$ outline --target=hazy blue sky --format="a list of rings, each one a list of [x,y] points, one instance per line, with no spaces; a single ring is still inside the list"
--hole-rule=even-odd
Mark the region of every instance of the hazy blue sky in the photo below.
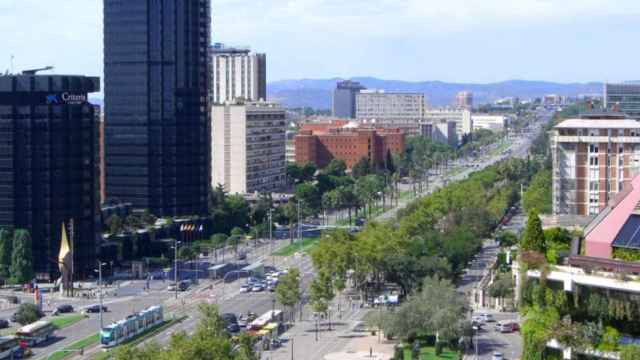
[[[512,79],[547,80],[565,82],[639,79],[640,1],[636,0],[213,0],[213,41],[239,45],[249,45],[254,49],[268,54],[269,81],[284,79],[364,76],[408,80],[437,80],[461,82],[491,82]],[[57,73],[79,73],[102,76],[102,0],[0,0],[0,72],[9,67],[10,54],[15,54],[15,70],[55,64]]]

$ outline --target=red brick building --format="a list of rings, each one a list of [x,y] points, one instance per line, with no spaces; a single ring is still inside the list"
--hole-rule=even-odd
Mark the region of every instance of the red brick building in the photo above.
[[[342,122],[320,124],[305,124],[295,138],[295,153],[296,163],[301,164],[312,162],[320,168],[324,167],[333,159],[343,160],[349,169],[363,157],[367,157],[375,164],[379,166],[383,164],[388,150],[393,154],[403,152],[405,148],[405,135],[402,130],[387,128],[382,129],[345,127]]]

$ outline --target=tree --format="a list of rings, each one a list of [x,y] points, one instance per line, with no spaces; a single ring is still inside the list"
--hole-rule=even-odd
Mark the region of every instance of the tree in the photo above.
[[[309,216],[317,212],[320,207],[321,203],[321,199],[320,194],[314,184],[306,182],[296,186],[295,193],[295,198],[302,203],[302,208],[305,216]]]
[[[346,172],[347,168],[346,164],[343,160],[333,159],[332,159],[330,163],[322,170],[322,173],[326,175],[340,177],[346,176]]]
[[[33,261],[31,237],[28,231],[23,229],[19,229],[14,232],[12,255],[11,257],[12,262],[10,270],[12,282],[20,284],[26,283],[32,280],[34,276],[33,269]]]
[[[189,261],[195,259],[197,255],[196,251],[190,246],[186,245],[181,247],[180,246],[178,253],[178,258],[182,260]]]
[[[13,241],[11,232],[5,229],[0,229],[0,278],[7,280],[10,276],[10,270],[12,251],[12,243]]]
[[[221,233],[215,233],[217,234],[213,234],[210,239],[211,242],[214,247],[218,247],[224,245],[228,237],[225,234]]]
[[[312,307],[315,312],[326,314],[328,310],[330,302],[332,301],[335,295],[331,275],[325,271],[321,271],[311,284],[310,291],[310,298]]]
[[[362,157],[358,162],[353,165],[352,170],[352,177],[357,178],[371,174],[372,171],[370,161],[368,157]]]
[[[301,168],[302,174],[301,181],[303,182],[307,182],[312,181],[317,170],[317,168],[315,164],[310,162],[308,162]]]
[[[640,346],[638,345],[627,345],[621,347],[620,356],[620,360],[640,360]]]
[[[542,253],[545,253],[546,249],[545,238],[544,233],[542,229],[542,224],[540,219],[536,210],[529,211],[529,213],[526,227],[521,240],[521,249],[525,251],[534,251]]]
[[[504,273],[506,274],[499,274],[490,286],[489,289],[489,293],[491,297],[499,299],[502,302],[506,298],[514,296],[514,288],[515,284],[510,274]]]
[[[235,227],[230,231],[231,236],[237,236],[241,237],[245,235],[245,233],[243,229],[239,227]]]
[[[442,280],[435,277],[428,277],[423,282],[421,291],[412,295],[390,315],[389,321],[384,322],[383,327],[386,334],[392,334],[406,339],[419,333],[435,335],[441,341],[449,341],[460,338],[465,311],[465,298],[460,297],[452,283],[447,280]]]
[[[385,161],[385,170],[390,174],[394,174],[396,171],[396,166],[395,166],[391,152],[388,148],[387,151]]]
[[[124,229],[124,224],[123,220],[116,214],[114,214],[107,218],[106,223],[107,228],[110,234],[120,234]]]
[[[16,313],[16,322],[21,323],[19,324],[26,325],[35,322],[41,318],[42,314],[34,304],[28,303],[22,303],[19,307]]]
[[[289,308],[292,322],[294,319],[294,307],[300,302],[302,294],[300,287],[300,271],[296,268],[290,268],[288,273],[282,276],[276,287],[276,298],[282,305]]]

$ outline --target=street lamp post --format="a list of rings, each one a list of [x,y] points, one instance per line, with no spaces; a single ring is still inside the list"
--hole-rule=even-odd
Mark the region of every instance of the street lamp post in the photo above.
[[[98,270],[97,268],[98,276],[98,286],[99,308],[99,332],[102,330],[103,326],[103,306],[102,285],[102,266],[107,264],[100,261],[98,261]]]
[[[179,243],[176,237],[175,241],[174,250],[174,289],[175,299],[179,298],[178,297],[178,247]]]

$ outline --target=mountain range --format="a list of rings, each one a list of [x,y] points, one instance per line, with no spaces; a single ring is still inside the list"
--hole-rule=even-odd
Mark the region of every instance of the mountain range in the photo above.
[[[541,81],[513,80],[484,84],[460,83],[450,83],[438,81],[413,82],[393,80],[384,80],[371,77],[358,77],[350,79],[360,83],[370,89],[382,89],[388,91],[404,91],[421,92],[425,94],[427,103],[431,106],[445,106],[453,104],[457,91],[472,91],[474,98],[474,104],[480,104],[491,103],[499,99],[510,97],[518,97],[522,99],[531,99],[549,94],[556,94],[566,96],[577,96],[583,94],[602,94],[603,84],[599,82],[579,83],[560,83]],[[317,109],[327,109],[331,108],[333,90],[340,78],[332,78],[330,79],[308,79],[275,81],[268,84],[267,91],[269,100],[280,102],[291,108],[302,107],[309,107]]]

